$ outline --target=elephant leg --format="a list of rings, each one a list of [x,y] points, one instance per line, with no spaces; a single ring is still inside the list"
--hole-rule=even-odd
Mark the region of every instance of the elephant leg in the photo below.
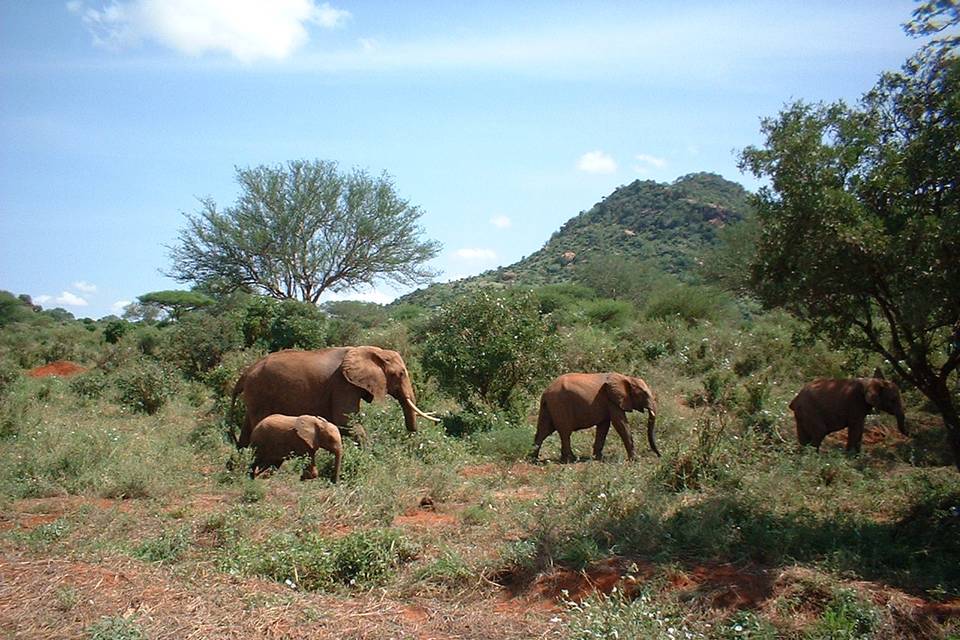
[[[611,424],[610,420],[606,420],[597,424],[596,428],[595,441],[593,447],[593,455],[596,460],[602,460],[603,456],[603,450],[608,432]]]
[[[858,453],[860,452],[864,429],[864,419],[855,420],[855,419],[848,424],[846,452],[850,453]]]
[[[633,442],[625,416],[621,417],[617,417],[613,419],[613,425],[624,445],[627,455],[628,460],[633,460],[635,457],[635,451]]]
[[[361,448],[365,447],[367,440],[367,435],[363,426],[358,423],[350,425],[351,418],[358,412],[360,404],[359,394],[356,398],[342,396],[340,399],[334,399],[331,409],[331,416],[327,419],[337,426],[343,435],[345,435],[352,439]]]
[[[571,445],[571,433],[564,430],[559,430],[558,432],[561,442],[561,462],[574,462],[575,460]]]

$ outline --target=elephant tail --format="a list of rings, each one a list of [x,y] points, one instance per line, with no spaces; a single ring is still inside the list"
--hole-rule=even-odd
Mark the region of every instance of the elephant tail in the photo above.
[[[230,425],[227,432],[227,436],[234,445],[239,449],[246,445],[241,445],[240,439],[235,432],[234,418],[236,402],[237,397],[243,392],[246,375],[246,370],[240,376],[235,385],[232,392],[230,405],[227,414],[227,419]],[[244,435],[241,432],[241,437]]]

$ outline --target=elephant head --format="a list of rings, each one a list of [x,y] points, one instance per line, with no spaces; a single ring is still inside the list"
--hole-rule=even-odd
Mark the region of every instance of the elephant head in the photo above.
[[[886,380],[878,367],[874,373],[874,377],[861,379],[861,383],[865,402],[873,408],[896,416],[898,429],[903,435],[908,435],[905,418],[905,413],[899,388],[895,383]]]
[[[438,422],[437,418],[420,410],[415,403],[415,395],[405,363],[398,353],[371,346],[352,347],[343,357],[342,371],[345,378],[363,391],[363,397],[367,402],[383,398],[387,393],[395,398],[402,407],[406,429],[411,432],[417,431],[416,415]]]
[[[655,398],[651,389],[642,379],[623,375],[616,373],[609,373],[604,386],[611,401],[625,412],[648,410],[647,437],[650,448],[658,457],[661,455],[656,446],[654,433],[657,408]]]

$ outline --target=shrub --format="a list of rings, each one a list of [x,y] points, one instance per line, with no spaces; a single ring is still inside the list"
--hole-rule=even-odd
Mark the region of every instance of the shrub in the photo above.
[[[204,374],[219,365],[225,354],[242,346],[242,334],[233,317],[229,314],[212,314],[205,312],[192,312],[185,315],[165,331],[165,339],[160,349],[160,357],[166,362],[177,368],[189,379],[201,379]]]
[[[257,545],[240,539],[235,546],[226,548],[220,562],[224,569],[264,576],[292,586],[310,591],[327,590],[340,586],[365,589],[380,585],[387,581],[401,564],[413,559],[416,548],[397,531],[392,529],[369,529],[353,532],[338,538],[330,539],[311,534],[304,534],[298,537],[285,533],[276,535]]]
[[[69,387],[73,393],[82,398],[89,400],[93,400],[101,398],[110,385],[110,380],[106,374],[101,370],[95,369],[72,378],[69,383]]]
[[[182,527],[174,531],[164,531],[158,537],[146,540],[137,546],[133,551],[133,555],[145,561],[161,564],[168,564],[174,562],[187,550],[190,540],[190,531],[188,527]]]
[[[115,383],[118,390],[120,402],[132,409],[150,415],[155,414],[167,401],[173,394],[177,386],[176,377],[167,368],[157,361],[147,358],[141,358],[117,374]]]
[[[445,390],[464,403],[484,402],[506,408],[518,392],[530,389],[556,369],[555,348],[556,338],[541,318],[536,300],[530,293],[517,291],[503,296],[480,290],[474,296],[461,298],[440,310],[426,326],[423,338],[423,368]]]
[[[606,299],[601,299],[584,304],[584,314],[589,322],[609,328],[623,328],[631,318],[634,312],[632,304],[625,301]]]
[[[678,284],[657,290],[649,297],[645,309],[645,316],[649,319],[680,319],[690,325],[703,321],[715,322],[725,317],[731,317],[734,310],[732,300],[728,295],[714,288],[703,286]]]

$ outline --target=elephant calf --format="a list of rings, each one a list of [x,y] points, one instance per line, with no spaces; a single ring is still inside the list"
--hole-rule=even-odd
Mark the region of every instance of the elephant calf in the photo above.
[[[279,414],[272,414],[261,420],[251,432],[250,444],[254,449],[254,458],[250,472],[252,478],[267,468],[277,468],[288,458],[305,455],[310,456],[310,464],[302,473],[301,480],[312,479],[318,476],[315,460],[316,451],[322,448],[334,454],[334,466],[331,479],[334,483],[338,482],[342,457],[342,446],[340,430],[333,424],[322,418],[310,415],[290,416]]]
[[[652,451],[659,456],[654,437],[655,418],[657,409],[653,392],[642,379],[615,373],[568,373],[556,378],[542,394],[534,445],[531,457],[536,462],[543,441],[554,431],[558,433],[561,443],[561,462],[573,461],[573,454],[570,441],[571,432],[597,426],[593,451],[594,457],[600,461],[608,430],[612,424],[623,441],[628,459],[634,459],[634,447],[625,412],[647,410],[649,415],[647,429],[648,442]]]
[[[859,452],[863,436],[865,416],[874,408],[896,416],[899,431],[907,436],[905,414],[899,389],[895,383],[886,381],[878,368],[872,378],[834,379],[818,379],[805,385],[789,405],[795,416],[798,442],[802,445],[812,445],[818,450],[826,434],[847,428],[847,452]]]

